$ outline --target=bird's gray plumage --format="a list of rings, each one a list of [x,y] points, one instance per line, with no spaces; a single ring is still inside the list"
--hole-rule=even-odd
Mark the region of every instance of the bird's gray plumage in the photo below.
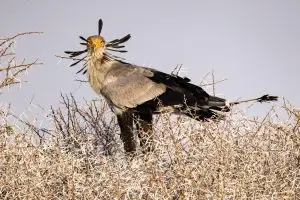
[[[108,99],[113,106],[123,110],[130,108],[134,108],[160,95],[166,91],[166,86],[160,83],[156,83],[148,78],[153,76],[153,73],[149,70],[145,68],[141,68],[133,65],[121,63],[117,61],[109,61],[102,64],[97,63],[89,63],[88,67],[88,71],[89,81],[91,86],[97,93],[101,93],[106,99]]]
[[[152,114],[164,112],[166,110],[187,115],[198,120],[204,120],[222,118],[223,116],[222,112],[229,111],[230,105],[234,105],[241,102],[236,102],[228,103],[225,99],[209,95],[201,87],[191,84],[189,79],[174,75],[161,72],[154,69],[137,66],[123,61],[120,58],[109,53],[109,51],[125,52],[123,43],[130,39],[130,35],[126,35],[125,37],[108,42],[106,42],[100,35],[102,28],[102,20],[99,20],[99,35],[91,36],[87,39],[79,37],[86,42],[82,44],[87,46],[87,49],[82,51],[67,51],[71,59],[88,51],[88,55],[71,65],[71,67],[82,61],[86,61],[83,68],[78,72],[88,73],[89,82],[94,91],[104,97],[112,108],[117,117],[121,132],[121,137],[124,143],[124,149],[128,152],[136,151],[136,146],[133,133],[133,122],[137,119],[137,129],[139,129],[138,135],[140,139],[140,143],[142,147],[149,150],[153,150],[152,119]],[[277,100],[276,96],[265,95],[259,98],[253,99],[251,101],[263,102]]]

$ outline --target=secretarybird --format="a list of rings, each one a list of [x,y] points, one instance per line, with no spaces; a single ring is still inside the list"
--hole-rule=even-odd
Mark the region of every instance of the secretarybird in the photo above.
[[[122,38],[106,42],[100,34],[102,29],[103,22],[100,18],[98,26],[98,35],[91,36],[87,38],[80,36],[86,49],[79,51],[66,51],[70,58],[76,61],[72,66],[84,61],[83,68],[76,73],[88,74],[88,78],[90,85],[97,94],[101,94],[106,100],[116,115],[121,132],[121,138],[124,144],[124,148],[126,152],[132,152],[136,151],[136,144],[133,132],[134,118],[138,122],[136,126],[140,140],[140,146],[145,150],[153,150],[153,144],[152,125],[153,115],[167,111],[183,114],[198,120],[205,121],[209,119],[220,119],[224,115],[221,113],[229,111],[232,105],[250,101],[262,102],[277,101],[277,96],[262,95],[262,97],[245,101],[233,102],[226,101],[225,99],[210,95],[200,87],[190,83],[190,79],[181,77],[177,75],[164,73],[151,68],[147,68],[124,62],[123,59],[111,53],[114,52],[125,53],[124,45],[131,37],[129,34]],[[77,57],[87,52],[87,55],[81,58]]]

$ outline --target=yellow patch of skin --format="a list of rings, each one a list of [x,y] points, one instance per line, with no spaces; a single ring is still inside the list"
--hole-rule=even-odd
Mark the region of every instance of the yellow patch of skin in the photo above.
[[[96,48],[102,48],[104,43],[103,40],[97,38],[97,39],[93,41],[93,45],[94,44]]]
[[[95,37],[93,38],[88,38],[88,48],[96,48],[94,49],[103,48],[104,46],[104,40],[100,37]]]

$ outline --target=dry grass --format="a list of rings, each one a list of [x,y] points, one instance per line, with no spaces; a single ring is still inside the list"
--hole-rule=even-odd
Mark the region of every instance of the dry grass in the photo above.
[[[180,116],[171,116],[166,114],[156,118],[156,139],[157,151],[145,155],[139,152],[135,157],[124,156],[122,145],[118,135],[119,131],[114,118],[111,114],[108,107],[101,101],[88,102],[84,104],[77,104],[73,97],[63,96],[62,107],[52,110],[50,117],[54,125],[47,129],[40,128],[22,120],[23,127],[19,129],[8,121],[12,116],[7,109],[2,108],[0,120],[0,199],[175,199],[298,199],[300,195],[300,130],[299,126],[300,116],[290,107],[283,107],[271,110],[265,118],[260,120],[247,119],[241,112],[232,114],[224,121],[217,123],[212,122],[202,123]],[[275,114],[283,110],[288,113],[289,119],[282,123]]]
[[[47,120],[52,123],[44,127],[39,126],[37,122],[27,121],[11,113],[9,107],[0,106],[0,199],[170,199],[174,200],[183,199],[300,199],[300,113],[295,111],[291,106],[284,106],[271,110],[262,120],[248,118],[241,112],[231,113],[226,120],[216,123],[212,122],[200,123],[188,118],[164,114],[155,118],[155,127],[156,151],[145,155],[139,152],[133,157],[125,156],[119,136],[119,130],[114,117],[105,103],[98,101],[87,102],[78,104],[72,96],[62,96],[62,103],[60,107],[52,109]],[[0,67],[0,89],[6,88],[19,83],[22,75],[38,61],[16,63],[14,48],[15,38],[36,32],[20,33],[10,38],[0,39],[0,57],[3,62]],[[275,114],[284,111],[288,116],[287,120],[283,121]]]

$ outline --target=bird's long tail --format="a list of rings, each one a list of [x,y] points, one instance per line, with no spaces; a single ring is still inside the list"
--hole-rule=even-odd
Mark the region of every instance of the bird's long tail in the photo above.
[[[232,106],[237,105],[242,103],[253,102],[259,102],[261,103],[266,102],[277,101],[279,97],[275,96],[271,96],[267,94],[257,98],[239,101],[229,102],[224,99],[218,97],[212,96],[209,97],[208,105],[198,107],[201,109],[192,109],[192,114],[188,113],[185,114],[191,117],[196,117],[195,119],[204,121],[211,118],[212,119],[218,120],[226,118],[225,117],[224,112],[228,112],[230,111]]]
[[[265,102],[276,101],[278,100],[278,97],[276,96],[271,96],[267,94],[265,95],[264,95],[258,98],[251,99],[239,101],[230,102],[229,105],[231,106],[243,103],[250,102],[257,102],[261,103]]]

